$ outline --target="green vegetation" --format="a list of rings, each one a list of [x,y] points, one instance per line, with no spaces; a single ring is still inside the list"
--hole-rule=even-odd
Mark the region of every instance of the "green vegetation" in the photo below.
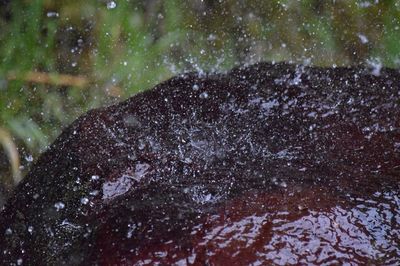
[[[82,1],[18,0],[1,2],[0,19],[0,129],[13,137],[0,139],[5,149],[0,149],[0,161],[0,178],[4,184],[10,183],[11,169],[15,169],[15,162],[8,162],[12,142],[16,144],[23,165],[29,164],[31,154],[35,158],[57,136],[64,126],[89,109],[119,101],[150,87],[180,72],[194,70],[221,71],[242,63],[250,63],[262,60],[284,60],[324,66],[360,64],[370,60],[381,62],[384,66],[397,67],[400,57],[400,1],[357,1],[286,0],[276,1],[208,1],[158,0],[140,1],[130,0],[102,1],[94,0]]]

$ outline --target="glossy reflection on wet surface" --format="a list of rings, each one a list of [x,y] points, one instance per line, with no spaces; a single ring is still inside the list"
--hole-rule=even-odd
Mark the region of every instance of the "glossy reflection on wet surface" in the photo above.
[[[211,258],[217,261],[222,254],[217,249],[224,250],[225,245],[231,247],[232,252],[224,254],[227,260],[241,260],[248,256],[248,262],[256,263],[266,261],[281,264],[314,263],[314,264],[347,262],[364,263],[381,259],[387,263],[395,263],[397,259],[395,255],[400,252],[399,229],[400,213],[397,195],[393,191],[386,194],[387,200],[376,196],[371,199],[352,199],[350,204],[337,204],[337,199],[331,198],[310,197],[309,193],[316,193],[321,196],[321,192],[307,191],[289,197],[278,199],[271,195],[262,195],[257,197],[255,203],[250,198],[246,200],[246,204],[252,204],[243,208],[257,208],[244,215],[242,206],[236,205],[226,214],[231,221],[222,223],[208,231],[205,236],[206,244],[212,243],[218,247]],[[267,206],[262,210],[260,203],[274,206],[270,211]],[[243,251],[236,249],[238,245],[243,247]],[[230,212],[233,212],[233,218],[230,218]],[[237,212],[239,217],[234,217]],[[325,208],[320,207],[326,204]],[[304,198],[308,198],[305,202]]]
[[[174,263],[181,264],[191,263],[202,264],[264,265],[272,263],[280,265],[297,264],[346,264],[355,265],[371,263],[398,264],[400,249],[400,195],[398,187],[374,193],[367,198],[355,197],[350,195],[340,196],[324,187],[315,186],[306,188],[294,185],[290,185],[285,188],[276,188],[269,192],[249,191],[240,197],[227,201],[217,208],[197,218],[195,223],[186,223],[185,240],[179,235],[172,234],[165,239],[157,238],[158,244],[138,243],[132,246],[132,241],[115,236],[116,242],[100,239],[100,261],[105,264],[128,262],[134,264]],[[144,228],[134,227],[126,230],[129,238],[142,234]],[[164,223],[165,231],[174,230],[173,226],[169,227],[168,223]],[[151,230],[144,234],[151,238],[152,234]],[[111,229],[106,235],[116,235]],[[162,219],[152,223],[163,223]]]
[[[283,64],[261,64],[235,69],[228,73],[207,75],[187,74],[173,78],[148,91],[119,104],[87,113],[72,124],[40,158],[3,210],[0,217],[0,262],[5,265],[24,263],[30,265],[97,265],[207,264],[218,265],[312,264],[321,265],[344,264],[376,264],[395,265],[400,263],[400,77],[397,70],[382,69],[378,76],[363,68],[316,68]]]

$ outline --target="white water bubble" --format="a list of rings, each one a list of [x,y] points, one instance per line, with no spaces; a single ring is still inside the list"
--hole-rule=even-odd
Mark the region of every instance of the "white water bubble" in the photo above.
[[[215,41],[217,38],[217,36],[213,34],[210,34],[207,38],[208,41]]]
[[[383,66],[381,61],[379,60],[381,59],[368,59],[367,62],[368,65],[371,69],[371,74],[375,76],[380,76],[381,72]]]
[[[209,96],[207,92],[202,92],[204,93],[201,93],[199,97],[202,99],[207,99]]]
[[[5,231],[5,235],[11,235],[13,232],[11,228],[7,228]]]
[[[109,1],[107,4],[107,9],[112,9],[116,8],[117,5],[115,1]]]
[[[62,202],[56,202],[54,205],[54,206],[56,209],[58,211],[65,208],[65,204]]]
[[[47,11],[47,17],[50,17],[48,18],[53,17],[59,17],[59,13],[53,11],[49,11],[48,13]]]
[[[26,161],[28,162],[32,162],[33,160],[33,156],[31,155],[27,155],[25,158]]]
[[[126,236],[128,239],[132,238],[133,232],[135,231],[136,227],[137,226],[133,225],[129,224],[128,226],[128,230]]]
[[[27,229],[30,234],[34,233],[33,232],[33,226],[28,226],[28,229]]]
[[[94,190],[90,192],[89,191],[89,195],[93,196],[97,196],[99,193],[99,191],[98,190]]]
[[[84,197],[80,199],[81,204],[85,205],[89,203],[89,199],[85,197]]]
[[[368,38],[364,35],[360,33],[358,35],[359,38],[361,43],[364,44],[365,44],[369,42]]]

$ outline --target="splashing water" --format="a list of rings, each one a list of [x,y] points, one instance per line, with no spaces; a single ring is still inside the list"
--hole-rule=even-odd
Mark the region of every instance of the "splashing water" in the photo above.
[[[182,74],[120,104],[89,112],[71,125],[41,157],[11,199],[0,216],[0,262],[8,266],[20,259],[36,264],[174,264],[186,261],[201,264],[322,264],[398,264],[400,255],[399,145],[400,141],[399,75],[397,71],[380,67],[375,70],[360,68],[317,68],[284,64],[259,63],[255,65],[234,69],[226,74]]]

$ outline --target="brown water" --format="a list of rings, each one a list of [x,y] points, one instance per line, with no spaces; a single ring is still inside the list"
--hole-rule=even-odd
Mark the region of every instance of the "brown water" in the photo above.
[[[323,187],[306,188],[289,184],[286,188],[278,188],[267,192],[250,191],[240,197],[228,201],[217,208],[204,213],[188,222],[182,221],[178,229],[175,224],[171,225],[162,216],[146,224],[146,219],[125,228],[122,233],[113,231],[114,226],[103,232],[96,242],[96,250],[102,251],[94,256],[103,264],[128,262],[135,264],[170,264],[174,263],[181,264],[185,263],[223,265],[256,265],[275,264],[280,265],[297,264],[315,264],[322,265],[343,264],[356,265],[372,263],[396,265],[399,261],[400,247],[400,194],[398,188],[394,190],[377,191],[367,197],[356,197],[349,195],[339,196]]]

